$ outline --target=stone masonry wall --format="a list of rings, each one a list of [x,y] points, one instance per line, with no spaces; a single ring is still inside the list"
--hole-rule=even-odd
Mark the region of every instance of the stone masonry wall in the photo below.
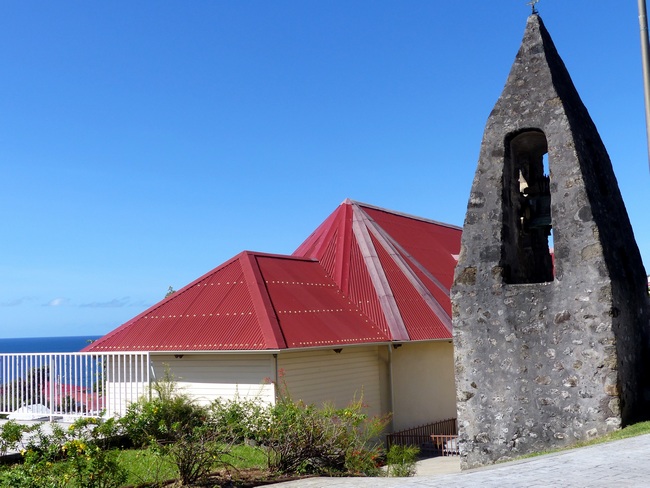
[[[647,295],[646,276],[607,152],[539,16],[529,17],[524,39],[503,92],[487,122],[478,165],[468,205],[458,266],[452,291],[459,436],[463,468],[475,467],[597,436],[631,422],[650,417],[650,390],[646,371],[650,371],[650,305]],[[510,252],[513,220],[508,214],[507,183],[508,140],[514,135],[532,130],[543,134],[547,140],[554,247],[554,279],[537,283],[507,283],[509,261],[503,256]]]

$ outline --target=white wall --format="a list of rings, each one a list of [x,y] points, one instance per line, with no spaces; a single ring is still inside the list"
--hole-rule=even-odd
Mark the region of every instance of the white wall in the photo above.
[[[341,353],[335,353],[332,349],[304,351],[281,351],[278,355],[278,367],[282,373],[280,381],[287,384],[292,398],[319,405],[329,401],[339,408],[345,407],[353,399],[362,396],[369,415],[386,414],[390,409],[390,400],[387,346],[360,346],[343,348]],[[450,342],[409,342],[392,351],[393,397],[393,431],[400,430],[456,416],[456,410],[453,361],[453,347]],[[206,404],[217,398],[256,398],[269,403],[275,403],[275,385],[267,380],[275,380],[275,360],[272,354],[184,354],[182,358],[175,358],[173,354],[150,356],[156,378],[163,378],[167,364],[180,389]]]
[[[203,404],[207,404],[219,397],[226,399],[241,398],[258,398],[264,402],[275,403],[275,392],[274,385],[267,380],[274,380],[275,370],[275,363],[272,354],[184,354],[182,358],[177,358],[172,355],[151,355],[156,378],[162,379],[167,365],[175,379],[180,390],[190,395]]]
[[[294,352],[281,352],[278,357],[278,365],[282,375],[281,381],[285,382],[289,389],[289,393],[294,400],[302,400],[308,404],[321,405],[326,402],[331,403],[338,408],[346,407],[355,397],[359,399],[363,394],[363,402],[369,406],[367,413],[372,416],[381,414],[386,400],[382,396],[382,375],[377,346],[343,348],[340,353],[335,353],[332,349]]]
[[[456,398],[454,372],[453,346],[449,341],[440,342],[417,342],[407,343],[398,348],[393,350],[393,369],[394,403],[393,429],[397,431],[449,418],[456,417]]]

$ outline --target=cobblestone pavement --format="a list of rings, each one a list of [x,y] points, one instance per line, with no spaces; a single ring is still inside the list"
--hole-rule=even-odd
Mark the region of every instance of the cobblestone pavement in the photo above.
[[[621,488],[650,486],[650,434],[628,439],[542,456],[454,474],[419,476],[408,478],[315,478],[275,484],[273,488],[346,488],[359,487],[402,488],[438,487],[442,488],[471,487],[491,488],[518,487],[532,488],[536,487],[571,488],[614,487]]]

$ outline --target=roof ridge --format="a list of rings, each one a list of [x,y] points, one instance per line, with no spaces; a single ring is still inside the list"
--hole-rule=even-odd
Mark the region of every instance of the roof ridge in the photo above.
[[[259,321],[261,331],[265,339],[267,348],[276,349],[287,349],[287,342],[268,291],[266,284],[257,260],[257,256],[268,257],[275,257],[275,256],[246,252],[247,259],[242,261],[242,269],[246,278],[245,281],[247,283],[253,306]],[[303,261],[314,261],[311,259],[297,259]]]
[[[415,258],[409,253],[382,227],[371,217],[364,212],[367,217],[367,221],[372,225],[367,225],[368,229],[385,248],[396,264],[412,285],[431,309],[441,320],[447,329],[451,332],[452,328],[451,318],[438,301],[431,293],[407,262],[407,260],[424,274],[445,294],[449,296],[450,290],[446,287]]]
[[[382,310],[387,322],[392,340],[409,340],[408,332],[402,316],[400,308],[397,303],[394,294],[369,234],[369,228],[367,222],[371,218],[361,208],[353,207],[352,229],[365,262],[365,264],[374,287]]]
[[[442,222],[427,218],[403,212],[393,210],[369,204],[354,200],[348,198],[344,203],[355,206],[368,208],[392,214],[398,216],[428,223],[458,230],[462,230],[462,227],[447,223]]]

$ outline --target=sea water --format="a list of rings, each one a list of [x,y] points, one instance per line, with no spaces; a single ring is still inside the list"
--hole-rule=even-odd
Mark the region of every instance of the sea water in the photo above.
[[[0,353],[37,353],[60,352],[77,352],[84,348],[91,342],[102,336],[65,336],[63,337],[45,337],[0,339]]]
[[[31,353],[60,353],[77,352],[84,348],[91,342],[102,336],[65,336],[61,337],[48,337],[0,339],[0,354],[12,353],[16,354]],[[0,385],[7,381],[4,377],[4,361],[0,361]],[[29,362],[25,361],[26,365]]]

